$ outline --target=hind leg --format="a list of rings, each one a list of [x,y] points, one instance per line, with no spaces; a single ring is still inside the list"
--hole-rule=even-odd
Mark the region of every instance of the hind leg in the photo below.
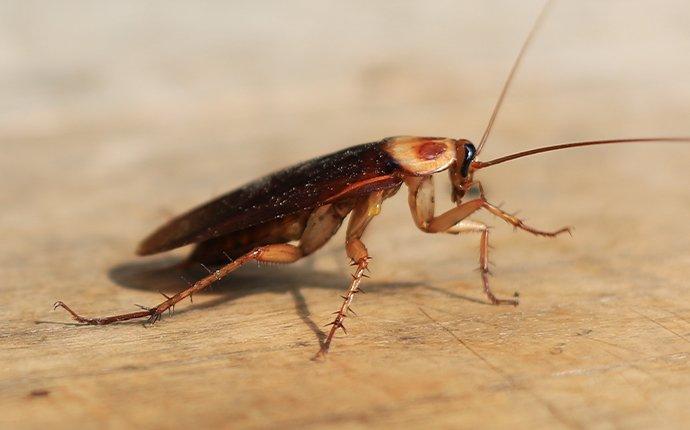
[[[116,322],[148,317],[148,322],[153,323],[160,319],[162,313],[171,308],[177,303],[219,281],[243,265],[250,261],[281,263],[291,263],[298,260],[302,257],[302,253],[298,247],[288,244],[275,244],[256,248],[248,253],[229,263],[196,282],[188,288],[174,295],[156,306],[151,308],[145,308],[140,311],[105,317],[93,318],[82,317],[61,301],[55,303],[54,308],[61,307],[71,314],[74,319],[79,322],[94,325],[104,325]]]
[[[299,245],[285,244],[274,244],[257,247],[238,258],[230,262],[196,282],[188,288],[170,297],[166,296],[166,300],[154,307],[135,312],[97,318],[90,318],[82,317],[61,301],[55,303],[54,308],[61,307],[71,314],[76,321],[87,324],[96,325],[102,325],[139,318],[148,318],[148,322],[153,323],[157,321],[166,310],[173,308],[175,304],[219,281],[243,265],[251,261],[288,264],[292,263],[315,251],[328,241],[338,229],[351,207],[346,204],[328,205],[316,209],[310,217],[301,239]]]

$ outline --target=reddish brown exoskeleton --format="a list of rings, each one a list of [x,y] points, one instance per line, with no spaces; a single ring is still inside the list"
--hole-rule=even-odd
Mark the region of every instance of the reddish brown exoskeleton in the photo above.
[[[335,234],[346,217],[350,215],[346,235],[346,251],[355,269],[352,281],[335,316],[329,333],[320,350],[321,356],[327,352],[337,328],[345,329],[343,324],[370,261],[369,253],[361,238],[370,221],[378,214],[384,200],[394,195],[403,184],[408,188],[409,205],[415,225],[425,233],[475,233],[480,235],[480,270],[484,291],[491,303],[517,305],[517,298],[499,299],[492,293],[489,283],[489,231],[486,225],[468,217],[483,209],[517,228],[539,236],[553,237],[571,231],[567,227],[552,231],[545,231],[526,225],[522,220],[502,210],[488,201],[475,174],[482,168],[537,153],[580,146],[657,141],[689,142],[690,138],[644,138],[601,140],[569,143],[530,150],[486,162],[476,160],[488,137],[502,102],[525,51],[543,15],[543,10],[513,65],[478,147],[467,140],[437,137],[398,136],[356,146],[293,166],[259,179],[173,219],[156,230],[140,244],[137,253],[142,256],[159,253],[190,244],[197,244],[188,261],[217,265],[218,269],[156,306],[135,312],[100,318],[84,318],[60,301],[54,307],[63,307],[79,322],[98,325],[145,317],[152,324],[177,303],[221,279],[248,262],[292,263],[318,250]],[[453,188],[452,197],[455,207],[439,215],[435,215],[433,175],[448,170]],[[467,193],[473,188],[478,191],[478,197],[464,201]]]

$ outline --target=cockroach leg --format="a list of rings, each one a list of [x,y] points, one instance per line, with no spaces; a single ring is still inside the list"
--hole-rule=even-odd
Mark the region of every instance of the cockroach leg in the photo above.
[[[321,248],[324,244],[328,242],[331,238],[339,229],[345,217],[352,211],[354,203],[350,201],[346,201],[335,204],[330,204],[319,207],[310,215],[303,233],[300,240],[299,246],[304,256],[309,255]]]
[[[489,261],[489,227],[480,222],[471,220],[463,220],[455,226],[445,232],[454,234],[469,233],[481,233],[480,245],[479,270],[481,274],[484,292],[491,303],[495,305],[506,304],[516,306],[519,304],[516,291],[514,299],[501,299],[495,296],[490,287],[489,278],[490,274]]]
[[[481,233],[480,250],[480,270],[482,277],[484,291],[491,303],[497,305],[503,304],[518,305],[518,299],[499,299],[492,292],[489,283],[489,264],[488,253],[489,247],[488,243],[489,231],[488,227],[482,223],[466,219],[470,215],[483,207],[486,203],[481,185],[479,183],[480,198],[463,203],[438,216],[434,216],[434,191],[431,177],[414,177],[406,180],[409,190],[409,203],[412,215],[416,225],[423,231],[430,233],[439,233],[444,232],[454,234],[469,233]]]
[[[435,192],[432,176],[413,176],[406,178],[405,182],[409,189],[408,198],[408,203],[412,216],[414,222],[419,229],[426,231],[428,223],[434,218],[435,208]]]
[[[363,277],[368,277],[365,273],[368,269],[368,264],[371,258],[361,238],[366,228],[374,216],[378,215],[382,201],[387,197],[384,191],[377,191],[359,200],[355,205],[350,218],[346,235],[346,253],[356,267],[355,271],[352,275],[352,281],[346,294],[342,296],[343,302],[335,314],[334,320],[328,324],[331,328],[327,337],[316,356],[317,357],[324,357],[329,349],[333,338],[337,330],[341,329],[346,333],[345,327],[343,323],[349,312],[354,314],[350,307],[355,295],[361,292],[360,284]]]
[[[86,318],[81,316],[72,310],[71,308],[61,301],[57,301],[54,305],[54,309],[60,307],[64,309],[78,322],[93,325],[103,325],[118,321],[122,321],[131,319],[147,317],[151,316],[151,310],[144,310],[136,312],[109,317],[101,318]]]
[[[228,263],[215,271],[204,265],[202,265],[210,274],[193,284],[188,283],[189,287],[183,291],[171,297],[163,294],[167,300],[152,308],[141,307],[142,311],[101,318],[86,318],[79,315],[61,301],[55,303],[54,308],[61,307],[71,314],[76,321],[87,324],[96,325],[102,325],[139,318],[149,317],[148,323],[155,323],[166,310],[172,311],[176,304],[187,297],[191,299],[193,294],[202,290],[222,279],[241,266],[250,261],[278,263],[291,263],[318,250],[324,244],[336,233],[343,220],[352,209],[353,203],[349,201],[325,205],[316,210],[310,217],[298,246],[287,244],[275,244],[258,247],[246,254]]]
[[[490,288],[489,279],[490,272],[489,267],[489,228],[485,225],[481,224],[482,226],[480,244],[480,256],[479,260],[480,266],[480,271],[482,279],[484,292],[492,304],[497,305],[506,304],[516,306],[520,303],[516,291],[514,299],[500,299],[495,296]]]
[[[553,231],[545,231],[537,229],[527,225],[513,214],[507,213],[500,208],[488,202],[486,199],[482,185],[480,181],[473,181],[469,186],[476,186],[480,194],[480,198],[484,200],[483,208],[515,227],[530,233],[534,235],[548,237],[554,237],[562,233],[568,233],[572,236],[571,227],[566,227]]]
[[[61,307],[71,314],[74,319],[79,322],[92,325],[104,325],[116,322],[148,317],[148,323],[155,323],[165,311],[187,297],[204,289],[227,276],[236,269],[250,261],[278,263],[291,263],[300,259],[304,255],[298,246],[287,244],[276,244],[258,247],[201,279],[188,288],[167,299],[155,307],[141,311],[100,318],[86,318],[79,315],[61,301],[55,302],[54,309]]]
[[[572,227],[564,227],[554,231],[545,231],[537,229],[527,225],[520,219],[515,216],[505,212],[499,208],[491,204],[485,200],[482,207],[484,208],[501,219],[517,228],[537,236],[551,237],[555,237],[563,233],[567,233],[572,235]]]
[[[359,287],[360,284],[363,277],[365,277],[364,272],[367,269],[370,258],[367,256],[356,262],[357,267],[355,271],[352,275],[352,281],[350,287],[345,295],[341,296],[343,301],[339,309],[334,314],[336,315],[333,321],[327,325],[331,325],[331,328],[326,339],[322,345],[317,357],[325,356],[329,349],[333,338],[337,330],[341,329],[347,334],[344,324],[344,320],[347,316],[348,312],[356,315],[350,306],[356,294],[362,292]]]

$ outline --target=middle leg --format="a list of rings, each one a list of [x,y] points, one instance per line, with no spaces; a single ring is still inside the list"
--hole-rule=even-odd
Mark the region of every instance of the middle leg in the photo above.
[[[352,266],[356,267],[351,284],[345,295],[341,296],[344,301],[336,312],[334,320],[328,324],[331,328],[326,339],[316,357],[323,357],[328,351],[336,331],[340,329],[347,333],[343,323],[349,312],[354,314],[350,306],[356,294],[363,292],[360,288],[361,279],[368,276],[364,272],[368,270],[370,258],[368,251],[361,238],[370,221],[379,213],[381,203],[386,198],[385,191],[379,191],[371,194],[358,201],[353,209],[346,233],[346,251],[348,256],[352,261]]]

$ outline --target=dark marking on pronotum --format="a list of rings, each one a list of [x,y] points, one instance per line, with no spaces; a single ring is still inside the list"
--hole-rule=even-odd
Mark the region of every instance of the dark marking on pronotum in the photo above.
[[[437,158],[446,151],[446,146],[442,143],[435,141],[430,141],[421,145],[418,149],[418,155],[420,159],[427,160],[433,160]]]

